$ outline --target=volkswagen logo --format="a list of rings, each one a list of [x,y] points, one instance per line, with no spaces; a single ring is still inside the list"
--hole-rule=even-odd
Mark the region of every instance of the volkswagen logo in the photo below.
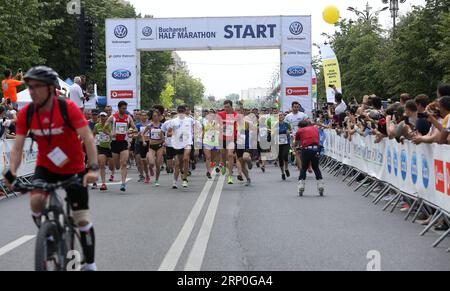
[[[118,38],[124,38],[126,37],[128,33],[128,29],[123,25],[119,25],[115,27],[114,31],[114,35]]]
[[[298,35],[302,33],[303,29],[303,27],[301,23],[299,22],[293,22],[292,24],[291,22],[289,29],[291,33],[291,34],[296,35]]]
[[[148,37],[152,35],[152,28],[147,26],[142,29],[142,34],[146,37]]]

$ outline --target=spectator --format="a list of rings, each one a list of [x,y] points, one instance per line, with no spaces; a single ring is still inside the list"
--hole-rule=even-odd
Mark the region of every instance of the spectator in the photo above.
[[[427,135],[417,135],[412,139],[413,143],[417,144],[424,143],[438,143],[440,138],[440,132],[438,128],[430,123],[431,127],[430,130]],[[431,103],[427,106],[425,114],[427,115],[426,116],[430,115],[434,118],[440,123],[444,122],[443,121],[441,117],[441,115],[439,107],[439,102],[436,101]]]
[[[404,93],[400,95],[400,105],[404,107],[405,106],[407,101],[412,99],[413,98],[409,95],[411,94],[405,93]]]
[[[431,124],[427,119],[427,113],[425,113],[426,107],[427,107],[429,103],[429,99],[427,95],[422,94],[417,96],[416,96],[414,100],[417,108],[418,113],[417,114],[417,119],[415,127],[416,128],[418,133],[423,136],[428,134],[430,130],[431,126]]]
[[[5,100],[7,99],[11,100],[12,105],[17,111],[18,109],[17,96],[17,87],[22,85],[25,83],[22,81],[23,75],[23,71],[19,70],[14,79],[11,70],[6,70],[4,74],[5,78],[2,82],[2,87],[3,93]]]
[[[347,111],[347,106],[343,100],[342,94],[336,91],[335,96],[335,100],[336,104],[335,109],[335,114],[339,116],[341,113],[345,113],[346,109]]]
[[[9,139],[15,138],[15,130],[14,121],[10,119],[7,118],[6,113],[7,111],[5,106],[0,106],[0,140]]]
[[[84,103],[85,99],[83,91],[81,86],[82,82],[81,78],[77,76],[77,77],[74,78],[74,84],[70,86],[69,91],[69,95],[71,100],[83,111],[84,111]]]
[[[444,96],[439,99],[439,108],[443,122],[441,123],[435,118],[430,114],[427,119],[439,130],[440,134],[439,141],[437,141],[441,144],[449,144],[448,137],[449,137],[450,125],[450,96]]]

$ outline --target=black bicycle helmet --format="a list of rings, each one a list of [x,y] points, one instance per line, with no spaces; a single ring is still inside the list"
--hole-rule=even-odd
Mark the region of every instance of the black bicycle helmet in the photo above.
[[[35,66],[28,70],[24,77],[25,82],[28,82],[30,80],[35,80],[43,82],[49,85],[55,86],[57,89],[61,89],[58,78],[59,76],[57,72],[50,68],[46,66]]]

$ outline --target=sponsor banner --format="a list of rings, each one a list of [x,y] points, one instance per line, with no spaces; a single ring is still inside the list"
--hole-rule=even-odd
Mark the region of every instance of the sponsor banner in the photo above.
[[[107,60],[109,55],[117,55],[121,54],[130,55],[135,54],[136,46],[136,23],[135,19],[106,19],[106,25],[105,29],[106,37],[105,37],[107,56]]]
[[[283,48],[282,52],[311,52],[311,16],[286,16],[282,18],[283,36],[282,40],[283,44]]]
[[[137,48],[144,50],[164,50],[203,49],[246,48],[262,48],[260,47],[274,48],[279,47],[281,40],[281,16],[269,16],[267,17],[224,17],[202,18],[184,18],[162,19],[137,19]]]
[[[35,170],[36,160],[37,162],[38,149],[37,144],[33,142],[33,146],[30,150],[31,142],[32,142],[30,138],[26,138],[24,146],[24,150],[22,154],[22,163],[20,167],[17,172],[18,177],[27,176],[33,174]],[[5,169],[10,167],[10,163],[11,151],[14,144],[14,140],[4,140],[0,142],[0,149],[2,161],[0,171],[0,178],[3,178],[2,174]]]
[[[398,189],[413,196],[420,197],[445,210],[450,213],[450,155],[444,155],[441,153],[450,153],[450,145],[426,144],[415,145],[407,141],[403,144],[399,144],[394,140],[389,140],[385,139],[381,142],[375,145],[373,136],[363,137],[355,135],[351,142],[344,138],[337,135],[335,131],[329,130],[325,130],[326,137],[324,144],[324,151],[325,155],[330,156],[346,164],[357,168],[371,176],[389,183]]]
[[[341,79],[339,66],[338,61],[335,54],[330,45],[322,45],[320,48],[323,65],[325,82],[327,98],[327,103],[335,103],[334,93],[335,94],[333,89],[328,86],[335,85],[338,92],[342,92]]]
[[[287,87],[285,91],[286,96],[308,96],[309,94],[309,88],[307,87]]]

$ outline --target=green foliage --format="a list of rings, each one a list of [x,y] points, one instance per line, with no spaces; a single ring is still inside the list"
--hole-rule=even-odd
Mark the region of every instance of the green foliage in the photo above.
[[[45,64],[55,69],[63,79],[72,78],[80,74],[79,31],[79,16],[67,14],[66,4],[69,0],[0,0],[0,69],[2,73],[5,68],[9,68],[15,71],[20,67],[25,71],[32,66],[40,64]],[[98,83],[98,95],[106,95],[106,64],[105,41],[105,19],[110,18],[140,18],[142,15],[137,15],[134,7],[124,1],[114,0],[81,0],[87,15],[94,19],[96,36],[96,63],[93,71],[87,72],[87,80],[89,84]],[[173,63],[170,52],[141,52],[141,107],[146,108],[162,103],[168,104],[167,100],[161,100],[161,95],[169,80],[168,76],[169,68]],[[200,81],[196,80],[182,72],[180,76],[180,83],[177,89],[180,93],[179,98],[190,105],[201,102],[203,95],[204,88]]]
[[[328,38],[338,58],[340,67],[344,98],[348,100],[355,97],[360,101],[365,94],[376,94],[384,98],[398,98],[399,94],[406,92],[415,95],[423,93],[434,98],[437,84],[450,81],[450,17],[448,0],[427,0],[425,7],[416,7],[398,22],[395,31],[385,31],[380,28],[377,20],[373,19],[370,23],[362,21],[351,23],[345,19],[338,23],[339,31]],[[323,72],[318,73],[318,91],[319,99],[323,100],[326,83],[322,84]]]

